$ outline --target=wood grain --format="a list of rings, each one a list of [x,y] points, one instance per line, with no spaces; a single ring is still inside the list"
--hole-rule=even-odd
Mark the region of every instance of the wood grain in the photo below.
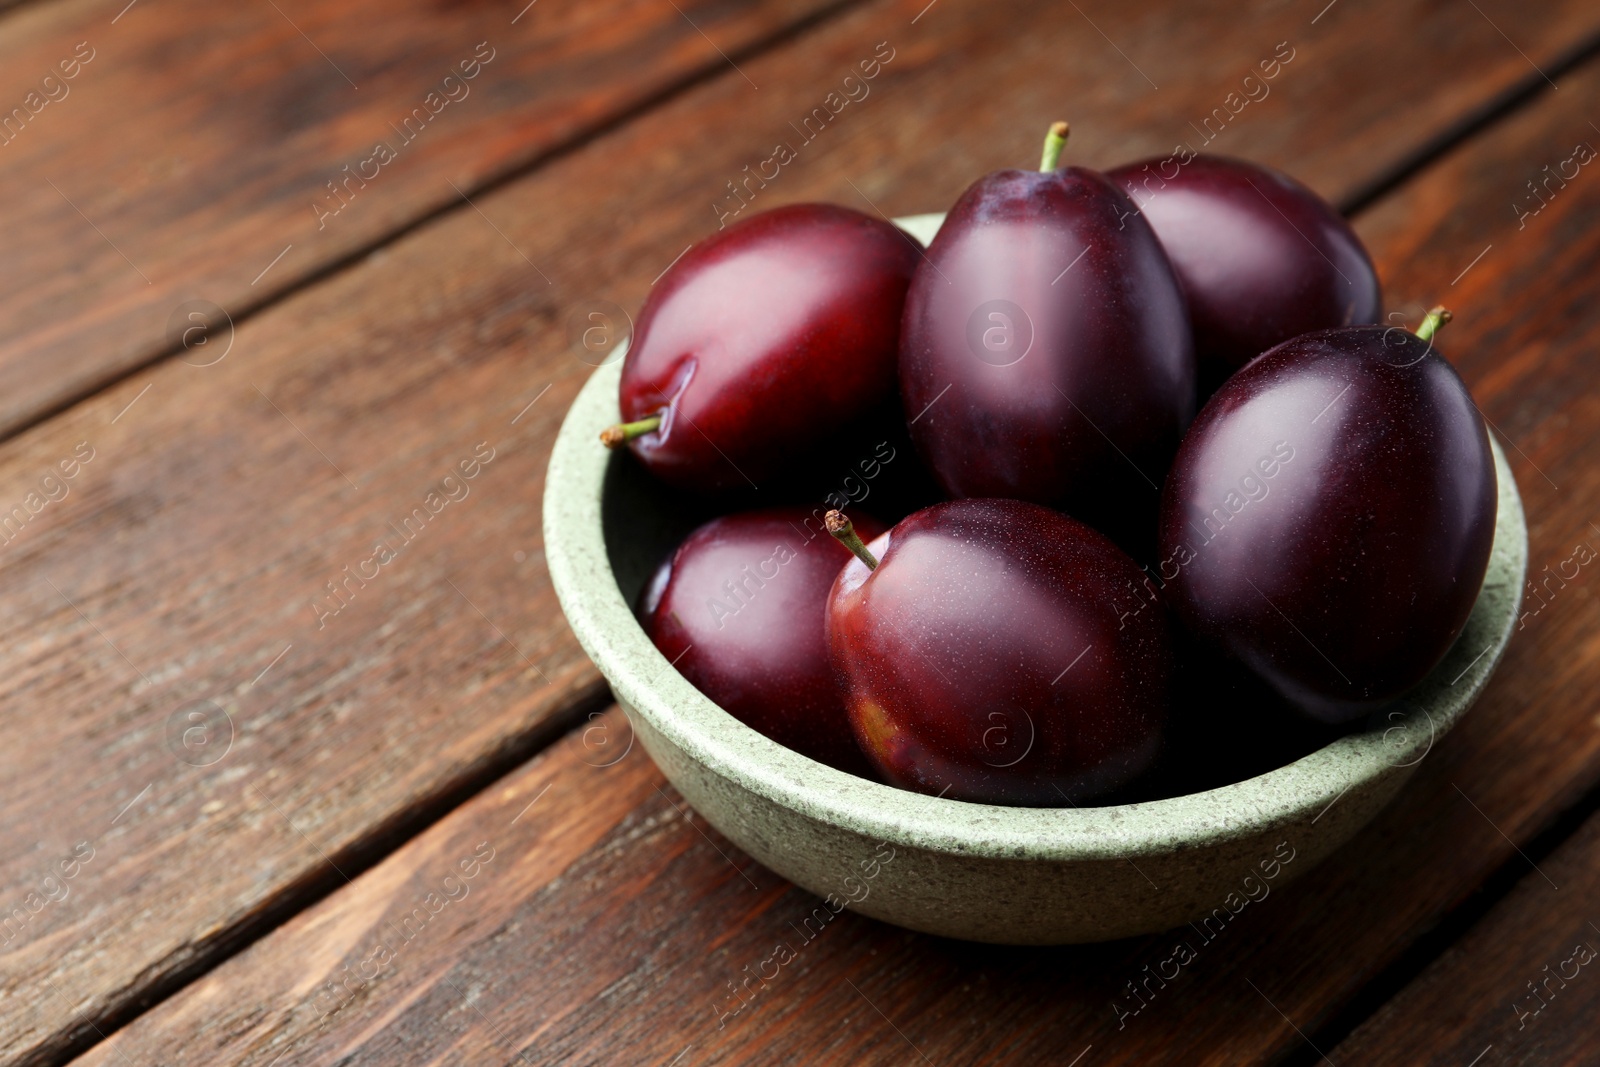
[[[159,1054],[167,1063],[301,1063],[337,1058],[349,1064],[411,1062],[666,1063],[690,1041],[719,1036],[712,1005],[731,995],[723,985],[771,950],[771,938],[801,939],[782,922],[806,917],[816,902],[740,855],[686,806],[637,746],[623,714],[612,708],[479,796],[348,887],[202,979],[160,1010],[171,1025],[201,1039]],[[849,995],[834,965],[857,934],[879,938],[886,929],[845,914],[799,960],[789,981],[813,987],[819,979]],[[85,1062],[111,1063],[146,1054],[137,1025],[90,1052]],[[810,1036],[787,1062],[815,1062],[816,1039]],[[494,857],[469,881],[460,862],[488,853]]]
[[[710,227],[727,186],[887,41],[893,53],[865,99],[843,111],[757,199],[757,206],[818,197],[902,212],[941,207],[978,171],[1033,155],[1039,118],[1067,105],[1086,116],[1082,161],[1101,164],[1168,145],[1184,114],[1203,115],[1286,36],[1311,33],[1260,109],[1243,113],[1215,147],[1289,163],[1335,197],[1350,195],[1460,116],[1454,109],[1523,78],[1522,58],[1474,14],[1346,1],[1311,29],[1303,12],[1215,3],[1193,9],[1216,33],[1202,37],[1106,3],[1070,20],[1044,1],[1026,6],[874,4],[745,67],[759,93],[733,73],[417,232],[239,326],[226,359],[205,367],[172,360],[76,406],[0,448],[0,499],[20,502],[83,441],[95,450],[61,498],[29,517],[0,562],[0,706],[16,710],[0,766],[0,894],[22,902],[80,841],[95,849],[63,900],[41,908],[1,951],[0,1046],[9,1061],[46,1062],[91,1040],[330,887],[538,744],[601,690],[560,619],[539,556],[538,503],[549,439],[588,368],[568,344],[568,325],[600,299],[635,308],[653,277]],[[442,505],[413,544],[394,529],[481,445],[496,449],[461,500]],[[1523,830],[1590,774],[1591,747],[1569,745],[1510,829]],[[402,546],[375,578],[342,585],[382,540]],[[312,605],[332,581],[355,595],[335,616]],[[1163,88],[1154,91],[1099,31],[1107,31]],[[1408,922],[1442,905],[1438,893],[1416,904]],[[1043,1041],[1063,1032],[1030,1008]],[[1385,259],[1404,293],[1403,260]],[[1334,993],[1360,980],[1341,970]],[[48,983],[59,996],[23,995]]]
[[[163,352],[175,349],[194,301],[216,322],[239,318],[325,269],[561,147],[571,145],[670,90],[729,67],[730,59],[839,7],[839,0],[768,0],[739,4],[710,0],[613,0],[586,4],[456,3],[433,0],[216,4],[187,0],[132,5],[104,0],[63,0],[24,8],[4,18],[0,41],[0,110],[27,107],[0,135],[0,190],[8,239],[0,265],[0,434],[6,434]],[[378,142],[392,148],[393,160],[374,155]]]
[[[1561,848],[1538,863],[1497,906],[1431,966],[1329,1055],[1340,1063],[1424,1065],[1580,1065],[1594,1062],[1594,1020],[1600,1011],[1600,984],[1595,967],[1600,951],[1600,818],[1591,817]]]

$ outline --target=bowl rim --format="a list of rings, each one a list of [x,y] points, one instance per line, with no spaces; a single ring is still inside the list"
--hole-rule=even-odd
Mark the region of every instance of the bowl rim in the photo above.
[[[1432,672],[1380,719],[1291,763],[1250,779],[1183,796],[1104,807],[1030,808],[989,805],[916,793],[846,774],[779,745],[731,716],[692,686],[651,643],[622,594],[611,567],[602,529],[602,501],[608,465],[623,458],[599,446],[598,431],[619,420],[617,394],[622,364],[620,347],[586,382],[562,423],[547,469],[543,513],[545,552],[551,580],[575,636],[608,680],[619,703],[643,716],[658,734],[704,768],[775,804],[870,839],[925,850],[996,859],[1121,859],[1254,838],[1276,827],[1317,819],[1344,795],[1413,769],[1480,694],[1508,645],[1519,611],[1528,553],[1525,519],[1515,479],[1493,434],[1489,435],[1500,488],[1495,538],[1485,581],[1461,635]],[[1510,595],[1485,595],[1492,586],[1511,586]],[[1487,645],[1465,641],[1468,633],[1487,639]]]

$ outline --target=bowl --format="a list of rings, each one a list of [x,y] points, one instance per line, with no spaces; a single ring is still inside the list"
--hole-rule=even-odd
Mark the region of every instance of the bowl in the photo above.
[[[1248,780],[1176,798],[1112,806],[1057,809],[1004,807],[937,798],[858,778],[786,749],[733,718],[686,681],[649,641],[630,608],[655,565],[706,515],[656,484],[626,451],[610,453],[597,441],[600,430],[618,421],[621,352],[594,372],[565,418],[549,461],[544,502],[545,553],[553,585],[578,641],[608,681],[642,745],[682,796],[729,840],[766,867],[824,899],[806,924],[819,926],[843,908],[918,931],[973,941],[1034,945],[1105,941],[1194,923],[1207,937],[1256,898],[1304,873],[1349,839],[1390,801],[1436,743],[1480,694],[1511,638],[1528,560],[1525,520],[1512,471],[1491,435],[1499,487],[1496,533],[1486,578],[1462,634],[1435,670],[1391,709],[1305,757]],[[898,220],[925,242],[936,229],[940,215]]]

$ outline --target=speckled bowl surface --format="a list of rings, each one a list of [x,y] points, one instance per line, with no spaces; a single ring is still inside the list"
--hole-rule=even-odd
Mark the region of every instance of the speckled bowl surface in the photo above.
[[[1390,712],[1291,764],[1232,785],[1170,799],[1097,808],[1040,809],[993,806],[924,796],[842,773],[780,746],[733,718],[687,682],[652,645],[630,609],[654,565],[698,522],[624,453],[609,453],[598,444],[599,430],[617,421],[621,354],[595,371],[566,417],[549,462],[544,503],[545,550],[555,589],[578,640],[608,680],[644,746],[683,796],[729,839],[768,868],[824,898],[819,910],[851,909],[904,927],[963,939],[1014,944],[1051,944],[1109,940],[1197,922],[1207,929],[1224,923],[1253,899],[1308,870],[1351,837],[1383,807],[1482,690],[1511,638],[1528,558],[1525,521],[1514,477],[1496,444],[1499,508],[1493,552],[1484,585],[1463,633],[1438,668]],[[940,221],[936,214],[899,221],[926,242]]]

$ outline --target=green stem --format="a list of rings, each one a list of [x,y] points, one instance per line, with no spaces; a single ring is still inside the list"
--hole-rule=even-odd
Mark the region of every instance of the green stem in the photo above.
[[[878,567],[878,562],[855,531],[851,522],[840,510],[830,510],[826,515],[824,521],[828,532],[843,544],[872,571]]]
[[[1050,127],[1044,142],[1040,171],[1048,173],[1057,169],[1069,134],[1069,124],[1063,121],[1057,121]]]
[[[1452,320],[1453,316],[1449,310],[1441,306],[1436,306],[1429,311],[1421,324],[1415,332],[1418,337],[1427,342],[1431,342],[1438,329]]]
[[[603,430],[600,435],[600,440],[607,448],[614,449],[633,439],[655,431],[662,423],[662,416],[655,415],[641,420],[614,425]]]

